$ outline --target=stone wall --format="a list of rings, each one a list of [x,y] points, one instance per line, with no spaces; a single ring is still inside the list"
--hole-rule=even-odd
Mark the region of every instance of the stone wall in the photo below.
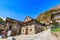
[[[43,25],[37,23],[33,24],[35,25],[35,33],[39,33],[39,32],[43,31],[43,27],[44,29]]]
[[[20,33],[25,35],[26,31],[26,27],[27,27],[28,31],[28,35],[35,34],[35,29],[34,24],[27,26],[23,27],[22,27],[21,31],[22,32]]]
[[[3,29],[4,31],[4,25],[0,24],[0,29]]]

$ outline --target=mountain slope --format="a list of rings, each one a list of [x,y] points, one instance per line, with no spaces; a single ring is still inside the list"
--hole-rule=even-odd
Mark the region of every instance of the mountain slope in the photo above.
[[[56,12],[60,11],[60,5],[58,6],[57,6],[45,12],[40,14],[36,19],[38,21],[42,23],[50,23],[51,21],[51,15],[55,12]]]

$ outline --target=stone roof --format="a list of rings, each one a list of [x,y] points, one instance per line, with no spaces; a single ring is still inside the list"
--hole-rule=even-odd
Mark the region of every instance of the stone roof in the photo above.
[[[22,21],[18,21],[18,20],[7,17],[6,16],[6,20],[9,20],[10,21],[22,23]]]

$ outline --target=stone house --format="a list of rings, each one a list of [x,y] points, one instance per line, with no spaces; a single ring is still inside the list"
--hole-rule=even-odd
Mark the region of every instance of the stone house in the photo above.
[[[20,21],[7,17],[6,17],[4,25],[0,25],[2,26],[0,28],[6,30],[4,31],[11,30],[12,30],[12,34],[18,34],[18,33],[22,35],[32,35],[40,32],[44,30],[44,28],[43,24],[39,22],[35,19],[31,18],[32,17],[27,16],[24,21]]]
[[[21,30],[21,25],[22,21],[20,21],[7,17],[6,16],[5,24],[5,28],[6,32],[8,29],[14,31],[16,34],[17,32],[22,33],[20,32]]]
[[[38,33],[42,31],[43,31],[43,24],[39,23],[37,20],[30,18],[32,17],[27,16],[22,24],[21,33],[23,35],[30,35]]]
[[[54,12],[51,17],[51,19],[56,21],[56,22],[60,23],[60,12]]]

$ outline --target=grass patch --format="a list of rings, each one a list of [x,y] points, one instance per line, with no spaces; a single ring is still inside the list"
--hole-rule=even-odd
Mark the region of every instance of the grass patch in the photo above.
[[[51,31],[55,32],[59,32],[60,30],[60,28],[54,28],[56,29],[51,29]]]

